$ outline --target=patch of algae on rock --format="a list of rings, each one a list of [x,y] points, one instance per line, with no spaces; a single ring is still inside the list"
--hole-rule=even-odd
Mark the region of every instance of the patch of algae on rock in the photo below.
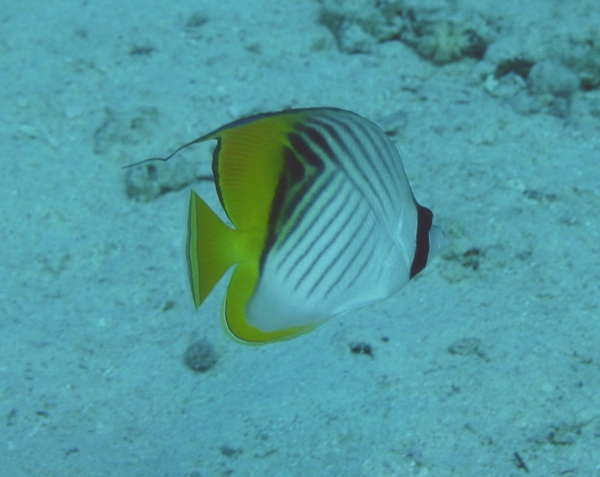
[[[438,64],[443,64],[468,56],[482,58],[489,43],[496,34],[487,20],[474,11],[457,12],[449,2],[415,2],[410,6],[403,0],[317,0],[321,3],[320,22],[330,29],[337,41],[340,50],[349,53],[369,53],[379,43],[396,40],[408,44],[424,57]]]
[[[428,25],[424,28],[416,42],[416,48],[419,53],[425,57],[429,58],[434,62],[440,64],[448,63],[465,55],[473,46],[472,35],[460,25],[452,21],[440,21]]]

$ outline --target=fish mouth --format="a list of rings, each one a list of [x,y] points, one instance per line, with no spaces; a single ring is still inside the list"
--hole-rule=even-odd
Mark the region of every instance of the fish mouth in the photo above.
[[[428,264],[434,256],[442,250],[449,246],[452,241],[452,237],[446,232],[437,225],[432,225],[432,226],[429,232],[430,247],[429,251]]]

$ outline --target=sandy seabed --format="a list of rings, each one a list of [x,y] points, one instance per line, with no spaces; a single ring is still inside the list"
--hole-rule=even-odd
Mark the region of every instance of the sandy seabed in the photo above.
[[[1,476],[136,476],[179,477],[240,476],[600,476],[600,87],[584,55],[600,55],[600,41],[581,37],[588,25],[600,25],[600,7],[590,1],[487,2],[430,2],[439,9],[394,12],[420,22],[411,32],[382,39],[367,28],[361,16],[325,0],[148,1],[4,1],[0,14],[0,199],[2,219],[0,255],[0,472]],[[423,273],[391,299],[332,320],[305,337],[264,347],[240,346],[225,337],[218,317],[226,283],[222,283],[196,312],[188,288],[184,252],[189,188],[193,188],[218,209],[213,183],[198,178],[210,173],[210,144],[189,150],[166,166],[133,174],[121,166],[172,151],[176,146],[241,116],[309,105],[348,108],[383,125],[399,149],[416,196],[451,234],[454,242]],[[464,47],[461,37],[445,57],[424,31],[443,37],[456,28],[442,19],[449,4],[471,22],[464,31],[475,28],[488,49]],[[199,338],[211,343],[217,352],[216,366],[200,374],[184,363],[185,348]],[[552,53],[563,37],[572,42],[577,58]],[[511,56],[508,37],[520,30],[524,51]]]

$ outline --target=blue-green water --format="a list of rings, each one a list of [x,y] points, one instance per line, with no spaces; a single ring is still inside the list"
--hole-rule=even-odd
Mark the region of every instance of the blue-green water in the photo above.
[[[599,4],[588,1],[539,1],[525,7],[516,2],[389,1],[387,10],[373,2],[293,1],[114,2],[29,1],[3,4],[0,20],[0,150],[0,200],[3,226],[0,230],[0,470],[1,476],[350,476],[417,476],[600,475],[599,191],[600,71]],[[332,320],[304,337],[263,347],[245,347],[228,340],[221,329],[220,310],[226,283],[221,283],[197,312],[188,288],[184,248],[190,187],[216,209],[220,208],[212,182],[196,179],[210,175],[211,145],[187,150],[167,164],[133,174],[121,166],[167,153],[177,146],[238,117],[265,111],[328,105],[352,110],[381,124],[398,148],[417,199],[433,210],[454,241],[426,270],[391,299]],[[200,338],[213,345],[217,362],[205,372],[195,372],[185,363],[186,348]]]

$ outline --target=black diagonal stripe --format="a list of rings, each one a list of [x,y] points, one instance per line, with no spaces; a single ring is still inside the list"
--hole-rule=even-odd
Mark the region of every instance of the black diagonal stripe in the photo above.
[[[264,246],[261,255],[259,263],[259,269],[262,272],[267,257],[278,237],[278,229],[277,225],[283,208],[285,203],[287,193],[288,185],[285,177],[280,177],[278,184],[277,184],[269,213],[269,218],[267,228],[267,233]]]
[[[217,144],[213,152],[212,168],[216,190],[222,207],[231,222],[231,218],[228,213],[227,208],[225,205],[220,184],[220,175],[219,171],[220,159],[220,155],[222,144],[222,139],[219,137],[217,141]]]
[[[378,162],[386,165],[387,159],[387,155],[380,150],[381,138],[373,138],[370,133],[367,125],[356,119],[351,122],[349,121],[342,124],[354,140],[356,144],[360,147],[362,155],[361,157],[372,172],[372,174],[362,173],[370,178],[373,173],[380,187],[376,190],[378,196],[382,193],[386,195],[390,204],[394,204],[394,201],[381,172],[375,161],[376,159],[367,150],[365,142],[368,141],[372,147],[379,160]],[[359,137],[359,131],[361,134]]]
[[[412,278],[425,268],[428,259],[430,246],[429,233],[432,226],[433,215],[430,209],[424,207],[415,202],[418,213],[415,254],[413,260],[410,273],[410,278]]]
[[[366,183],[371,191],[371,196],[376,197],[381,209],[385,211],[385,207],[378,192],[369,176],[361,166],[360,161],[355,152],[350,149],[347,143],[347,138],[343,138],[337,130],[342,129],[350,139],[352,139],[355,146],[359,151],[361,156],[366,156],[367,152],[359,140],[345,122],[338,121],[328,116],[326,121],[330,121],[335,124],[319,120],[312,121],[321,126],[343,152]],[[351,180],[353,176],[348,169],[343,160],[339,160],[340,166]],[[362,193],[362,187],[353,180],[353,182],[357,188]]]
[[[333,201],[324,202],[322,211],[312,214],[310,221],[302,227],[305,230],[312,230],[318,220],[323,217],[333,203]],[[317,235],[305,249],[298,257],[288,271],[286,278],[287,279],[298,264],[312,249],[320,235]],[[312,206],[319,200],[321,195],[325,188],[329,187],[329,183],[323,183],[312,198],[311,203],[306,206],[308,207]],[[285,239],[290,238],[306,215],[302,214],[302,216],[297,217]],[[335,218],[347,204],[347,201],[350,191],[348,191],[336,210],[332,215]],[[280,262],[277,269],[281,269],[290,257],[292,253],[298,249],[291,248],[286,255]],[[344,185],[342,181],[338,181],[336,188],[331,193],[331,197],[336,197],[341,191]],[[296,246],[301,242],[298,240]]]
[[[282,202],[281,206],[276,210],[277,214],[272,217],[274,221],[274,226],[279,234],[284,224],[288,223],[306,192],[310,187],[312,180],[311,175],[311,171],[307,170],[306,165],[298,154],[288,148],[284,148],[284,166],[278,182],[278,187],[281,186],[283,193],[281,198]]]
[[[322,159],[301,134],[292,131],[288,136],[292,149],[304,159],[310,165],[320,172],[325,167]]]
[[[307,194],[310,189],[324,173],[325,169],[324,162],[302,136],[296,133],[291,133],[288,137],[293,149],[285,148],[284,153],[284,167],[280,178],[280,182],[284,181],[286,191],[284,207],[281,209],[280,214],[277,218],[277,225],[281,228],[286,225],[293,214],[297,212],[297,208]],[[301,216],[306,212],[303,209]]]
[[[371,127],[369,127],[363,122],[356,120],[354,123],[356,127],[362,131],[371,144],[379,159],[378,163],[383,165],[385,172],[392,181],[395,178],[388,164],[388,152],[381,149],[383,145],[383,141],[390,141],[385,135],[378,137],[373,135],[375,124],[367,124]],[[388,187],[390,180],[385,181],[378,166],[377,168],[374,161],[368,154],[366,158],[371,165],[390,202],[390,204],[394,204],[392,193]]]
[[[347,163],[341,160],[331,146],[330,142],[336,143],[339,149],[341,149],[370,188],[373,196],[376,196],[382,209],[384,206],[380,196],[370,180],[370,177],[360,165],[360,160],[351,149],[336,129],[336,125],[333,125],[322,119],[311,119],[312,128],[319,137],[317,140],[327,145],[323,151],[331,161],[337,165],[338,169],[342,171],[348,179],[365,199],[369,200],[364,191],[364,184],[358,184],[354,174],[349,171]],[[353,137],[356,147],[362,150],[363,155],[366,156],[366,151],[359,140],[352,131],[346,128],[346,131]],[[345,123],[336,121],[334,118],[327,117],[327,119],[335,123],[339,126],[345,127]],[[315,126],[324,130],[330,137],[329,141],[325,138],[324,134],[316,130]]]
[[[278,244],[282,246],[298,225],[312,205],[331,181],[331,177],[324,176],[325,168],[325,157],[335,163],[337,159],[326,139],[321,133],[312,127],[300,124],[297,128],[297,132],[290,133],[288,137],[292,149],[286,148],[284,155],[285,159],[284,169],[290,168],[293,176],[300,180],[299,184],[294,184],[287,187],[287,195],[285,204],[279,209],[275,228],[280,234],[285,226],[286,228],[284,236],[278,236],[282,241]],[[318,191],[310,195],[309,190],[319,182]],[[294,221],[289,221],[294,214]],[[303,174],[299,173],[302,166]],[[287,183],[291,183],[288,178]]]
[[[347,217],[343,224],[339,227],[327,243],[323,245],[303,274],[296,283],[293,290],[297,290],[312,271],[315,266],[321,259],[324,253],[333,245],[340,235],[340,230],[343,230],[349,223],[358,206],[358,204],[352,212],[347,214]],[[332,226],[333,222],[329,222],[318,238],[322,238],[327,230]],[[308,298],[312,292],[312,288],[307,297]],[[320,281],[321,277],[317,280]],[[353,236],[356,234],[350,234]]]
[[[296,269],[303,260],[308,257],[309,254],[314,252],[314,249],[316,245],[323,236],[325,231],[331,226],[340,215],[339,214],[343,208],[348,207],[348,203],[346,200],[342,200],[335,214],[333,214],[333,220],[327,224],[324,230],[320,230],[311,241],[305,249],[302,254],[301,253],[287,272],[286,279],[290,277],[292,272]],[[355,204],[354,208],[352,212],[353,214],[356,210],[359,204]],[[310,270],[310,266],[305,273],[306,275]],[[348,192],[347,197],[350,196]],[[319,218],[317,215],[317,219]]]
[[[292,225],[287,230],[285,236],[280,244],[282,247],[288,237],[295,231],[309,209],[320,199],[321,195],[329,186],[333,178],[333,174],[326,175],[325,158],[337,165],[338,160],[326,138],[313,127],[300,124],[297,128],[298,133],[293,133],[288,136],[297,158],[301,158],[314,167],[315,172],[310,174],[303,182],[301,188],[294,191],[293,196],[285,207],[288,213],[282,216],[280,224],[287,223],[291,216],[295,215]],[[318,188],[315,192],[308,193],[316,184]],[[337,189],[341,188],[341,183]]]
[[[292,133],[289,138],[292,143],[296,145],[296,151],[287,147],[283,149],[283,168],[278,180],[270,210],[266,241],[260,259],[260,269],[264,267],[265,260],[275,243],[279,240],[285,241],[289,234],[284,228],[290,223],[290,219],[297,210],[298,206],[316,178],[324,169],[322,161],[312,151],[308,145],[296,134]],[[302,217],[306,210],[306,206],[300,212]]]
[[[363,175],[366,178],[371,177],[364,168],[361,167],[366,160],[372,171],[376,169],[368,152],[364,144],[364,138],[359,137],[353,126],[356,126],[355,122],[350,123],[346,118],[342,119],[335,117],[328,117],[328,119],[332,124],[331,126],[344,131],[345,135],[353,141],[355,148],[360,150],[360,157],[353,153],[351,157],[355,166]],[[376,187],[371,186],[374,191]]]
[[[328,141],[320,131],[311,126],[306,125],[302,125],[297,128],[300,133],[304,135],[322,151],[326,156],[329,160],[335,164],[339,164],[339,160],[332,149]],[[323,160],[322,156],[318,156]]]
[[[345,243],[339,247],[339,252],[338,253],[325,268],[325,272],[321,276],[313,285],[313,286],[309,292],[309,296],[314,291],[321,282],[333,269],[342,257],[350,248],[350,244],[358,239],[359,234],[362,229],[369,214],[368,209],[362,218],[358,221],[359,227],[357,231],[349,235]],[[370,229],[366,235],[361,244],[357,249],[351,260],[347,262],[346,266],[344,268],[333,281],[323,296],[327,296],[330,292],[341,280],[345,275],[353,262],[370,236]]]
[[[346,288],[349,289],[353,286],[361,275],[361,273],[367,265],[371,260],[375,252],[377,242],[373,241],[370,248],[370,253],[366,254],[361,264],[357,269],[356,273]],[[372,226],[361,247],[357,251],[357,252],[351,261],[357,260],[359,253],[363,252],[365,251],[360,249],[365,246],[372,234],[373,229]]]
[[[316,201],[318,201],[324,191],[331,186],[332,178],[328,177],[320,182],[315,190],[301,198],[297,206],[291,215],[290,223],[286,224],[285,235],[279,235],[278,250],[282,250],[286,246],[288,241],[297,231],[308,215],[311,221],[303,228],[308,231],[310,226],[311,228],[318,217],[318,214],[307,215]],[[338,182],[335,190],[339,191],[343,185]],[[325,209],[329,206],[329,202],[324,204]],[[280,262],[283,263],[287,258],[287,256]]]

